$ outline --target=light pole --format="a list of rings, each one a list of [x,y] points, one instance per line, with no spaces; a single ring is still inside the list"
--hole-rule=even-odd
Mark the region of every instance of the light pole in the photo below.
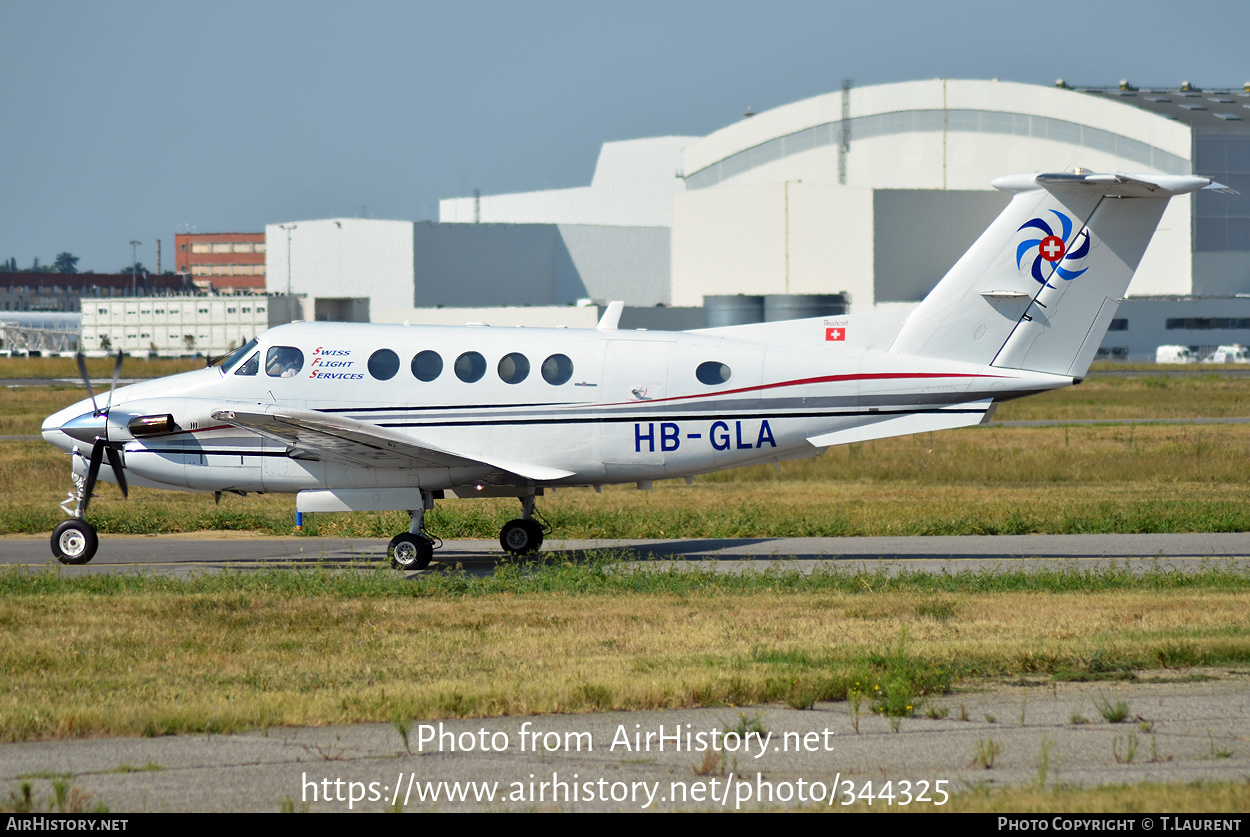
[[[135,295],[137,288],[137,252],[135,248],[143,243],[134,239],[129,242],[132,247],[132,279],[131,296]]]
[[[279,228],[285,230],[287,235],[287,291],[288,321],[293,321],[292,273],[291,256],[291,232],[299,225],[295,224],[288,225],[279,225]]]

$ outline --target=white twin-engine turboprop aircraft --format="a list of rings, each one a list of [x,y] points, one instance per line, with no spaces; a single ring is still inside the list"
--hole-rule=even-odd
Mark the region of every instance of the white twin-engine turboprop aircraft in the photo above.
[[[76,490],[62,506],[71,517],[52,534],[52,551],[63,564],[85,564],[96,552],[98,536],[84,517],[97,479],[191,492],[293,492],[300,512],[409,510],[412,526],[390,542],[389,555],[398,569],[422,569],[431,561],[434,540],[424,529],[424,514],[442,497],[509,496],[520,498],[521,516],[502,527],[502,549],[520,555],[540,548],[544,530],[533,518],[535,500],[547,487],[586,486],[685,477],[727,468],[817,455],[831,445],[971,425],[987,421],[995,402],[1078,383],[1086,372],[1170,197],[1220,185],[1196,176],[1099,174],[1077,171],[1013,176],[995,180],[995,187],[1015,194],[1009,205],[916,309],[901,314],[872,313],[679,332],[617,330],[621,304],[611,303],[596,330],[301,323],[271,328],[213,367],[112,390],[102,409],[92,396],[47,418],[42,429],[45,440],[71,453]]]

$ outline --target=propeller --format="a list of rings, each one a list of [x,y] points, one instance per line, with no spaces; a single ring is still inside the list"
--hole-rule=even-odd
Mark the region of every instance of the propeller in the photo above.
[[[93,411],[89,421],[86,416],[75,419],[62,428],[70,435],[92,443],[80,511],[84,516],[103,461],[106,457],[124,497],[129,495],[120,453],[108,444],[108,416],[114,391],[119,380],[123,362],[123,352],[119,350],[115,360],[112,383],[104,410],[99,409],[90,381],[83,353],[79,351],[76,356],[77,365],[92,402]],[[70,425],[74,426],[75,433],[70,430]]]

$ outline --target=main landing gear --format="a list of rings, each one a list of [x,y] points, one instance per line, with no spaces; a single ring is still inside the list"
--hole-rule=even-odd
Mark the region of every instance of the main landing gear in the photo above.
[[[411,524],[408,532],[396,536],[389,544],[387,554],[393,568],[404,571],[414,571],[426,569],[431,562],[434,549],[439,541],[425,529],[424,517],[426,512],[433,509],[435,496],[433,491],[421,490],[423,508],[410,510]],[[499,542],[505,552],[517,557],[535,553],[541,548],[547,526],[541,522],[541,515],[536,520],[535,495],[521,496],[522,516],[507,523],[502,527]]]
[[[434,500],[433,492],[421,490],[423,508],[409,511],[411,519],[409,532],[398,535],[392,539],[388,547],[388,553],[393,568],[404,571],[413,571],[426,569],[431,562],[436,539],[425,530],[424,519],[425,511],[432,509]]]
[[[500,544],[503,550],[515,556],[521,556],[537,552],[543,543],[544,535],[544,528],[534,517],[535,496],[531,495],[520,498],[522,506],[522,517],[508,522],[502,528],[500,536]]]

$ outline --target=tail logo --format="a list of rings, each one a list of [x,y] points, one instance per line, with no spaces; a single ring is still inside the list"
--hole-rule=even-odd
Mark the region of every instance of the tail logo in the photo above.
[[[1035,253],[1030,269],[1030,275],[1040,284],[1047,285],[1047,279],[1042,272],[1042,261],[1056,265],[1054,273],[1064,280],[1071,280],[1084,273],[1088,268],[1073,270],[1059,262],[1076,263],[1087,255],[1090,247],[1088,230],[1084,229],[1077,235],[1081,243],[1069,252],[1065,244],[1072,230],[1072,220],[1063,213],[1052,209],[1051,213],[1056,216],[1061,226],[1059,235],[1044,218],[1034,218],[1019,227],[1017,231],[1036,230],[1045,235],[1040,238],[1030,238],[1019,243],[1017,247],[1017,268],[1023,270],[1023,263],[1027,256]]]

